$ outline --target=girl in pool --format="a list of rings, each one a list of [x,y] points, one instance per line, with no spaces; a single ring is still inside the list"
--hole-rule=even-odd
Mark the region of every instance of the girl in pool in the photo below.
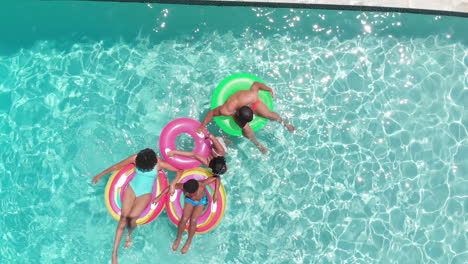
[[[213,136],[212,134],[207,134],[212,143],[211,146],[211,152],[207,158],[203,157],[198,154],[193,152],[189,152],[179,151],[176,150],[168,152],[168,156],[171,157],[175,155],[179,155],[196,159],[202,163],[205,166],[210,168],[214,174],[218,175],[223,174],[227,171],[228,168],[224,157],[226,153],[227,147],[222,138]],[[175,184],[179,179],[177,178],[171,185],[171,195],[173,192]]]
[[[182,254],[187,253],[190,247],[194,235],[196,231],[197,221],[202,212],[203,212],[204,206],[208,204],[208,199],[205,190],[205,186],[209,185],[210,183],[215,182],[215,188],[213,196],[213,202],[216,202],[217,193],[220,185],[220,179],[218,175],[207,179],[198,181],[194,179],[191,179],[184,183],[179,183],[175,184],[175,189],[183,189],[185,196],[185,203],[181,219],[178,225],[178,231],[176,239],[171,247],[175,251],[178,249],[182,235],[186,227],[187,221],[190,220],[188,232],[189,232],[187,240],[181,251]],[[169,188],[167,187],[154,199],[153,203],[157,204],[162,196],[169,192]]]
[[[147,148],[136,154],[130,156],[124,160],[110,167],[94,177],[92,181],[94,184],[98,182],[102,176],[113,171],[121,169],[132,163],[136,165],[136,174],[127,187],[124,192],[122,203],[121,216],[117,227],[112,256],[112,263],[114,264],[118,263],[118,248],[126,226],[128,230],[124,247],[127,248],[131,246],[131,237],[132,233],[137,226],[136,221],[151,200],[152,189],[159,170],[166,169],[177,173],[176,179],[179,178],[182,171],[175,168],[160,158],[156,156],[156,153],[151,149]]]

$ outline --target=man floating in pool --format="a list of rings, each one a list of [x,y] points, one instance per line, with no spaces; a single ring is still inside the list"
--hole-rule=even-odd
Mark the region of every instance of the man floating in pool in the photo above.
[[[219,176],[215,176],[204,180],[199,180],[191,179],[184,183],[177,183],[175,186],[176,189],[183,189],[185,197],[184,203],[185,202],[181,219],[178,225],[178,231],[176,239],[172,246],[173,251],[177,250],[181,241],[182,235],[186,228],[187,222],[189,222],[188,237],[181,251],[182,254],[187,253],[190,247],[194,235],[196,231],[198,219],[202,213],[204,208],[208,203],[208,198],[205,189],[205,187],[211,183],[215,182],[215,188],[213,196],[213,202],[217,201],[216,197],[217,197],[220,181]],[[169,187],[167,187],[152,201],[156,205],[164,194],[165,196],[169,191]]]
[[[271,111],[259,98],[259,90],[264,90],[270,92],[273,98],[273,90],[261,82],[254,82],[250,88],[250,90],[240,90],[231,95],[224,104],[208,112],[203,121],[202,125],[196,131],[200,133],[215,116],[232,116],[239,127],[241,127],[243,135],[251,140],[264,155],[268,152],[266,148],[258,142],[252,129],[249,125],[249,122],[253,120],[253,114],[275,121],[276,121],[282,124],[291,132],[295,130],[294,126],[287,122],[276,113]]]

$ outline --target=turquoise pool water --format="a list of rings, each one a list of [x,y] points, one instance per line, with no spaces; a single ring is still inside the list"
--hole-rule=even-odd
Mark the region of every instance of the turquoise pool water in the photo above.
[[[225,76],[240,72],[252,73],[264,79],[276,92],[276,110],[296,126],[298,132],[291,134],[278,124],[270,122],[257,136],[271,151],[263,156],[246,139],[234,138],[228,159],[230,170],[223,178],[229,202],[224,221],[210,233],[196,236],[189,254],[173,253],[170,247],[177,231],[165,214],[135,232],[133,248],[119,251],[122,263],[467,263],[468,161],[468,39],[466,18],[390,13],[372,13],[348,11],[128,4],[120,3],[54,2],[0,3],[0,173],[0,226],[1,230],[0,263],[109,263],[116,224],[105,208],[103,198],[106,177],[97,185],[90,184],[92,177],[108,166],[145,147],[157,148],[159,134],[165,124],[178,117],[201,119],[207,111],[212,90]],[[216,134],[221,133],[213,123],[209,128]]]

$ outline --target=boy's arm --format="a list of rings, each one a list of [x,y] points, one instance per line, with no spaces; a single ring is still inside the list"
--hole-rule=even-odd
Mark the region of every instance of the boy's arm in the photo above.
[[[119,170],[132,163],[135,163],[136,154],[134,155],[132,155],[125,159],[120,162],[113,165],[100,173],[93,178],[92,183],[96,184],[97,183],[98,183],[101,177],[113,171]]]
[[[271,88],[260,82],[254,82],[251,87],[250,90],[257,92],[259,90],[264,90],[270,92],[270,93],[273,99],[274,95],[273,90]]]
[[[196,153],[192,152],[188,152],[173,150],[175,151],[170,151],[168,152],[168,156],[171,157],[175,155],[179,155],[187,157],[193,158],[199,161],[204,165],[208,167],[208,162],[206,158]]]
[[[209,136],[217,153],[222,156],[225,156],[225,150],[224,148],[218,140],[214,135],[210,134]]]

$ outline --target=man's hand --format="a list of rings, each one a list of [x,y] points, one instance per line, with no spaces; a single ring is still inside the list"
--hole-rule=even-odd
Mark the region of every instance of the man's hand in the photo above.
[[[203,133],[205,129],[205,127],[203,126],[201,126],[197,128],[196,131],[198,133]]]

